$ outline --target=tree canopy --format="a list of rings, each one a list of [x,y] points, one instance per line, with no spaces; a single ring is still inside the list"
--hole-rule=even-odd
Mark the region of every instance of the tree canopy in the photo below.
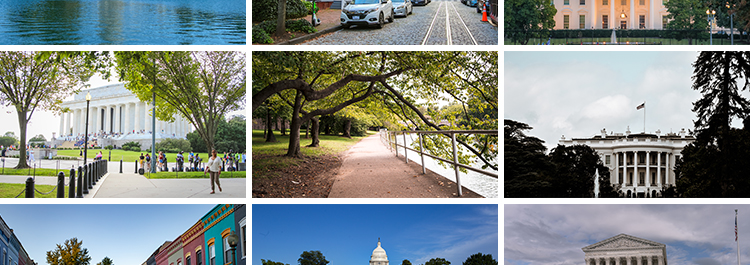
[[[102,260],[101,262],[97,263],[97,265],[114,265],[113,261],[109,258],[105,256]]]
[[[215,136],[222,118],[228,113],[244,108],[246,92],[245,54],[241,52],[229,51],[213,51],[197,52],[169,51],[155,52],[115,52],[117,63],[117,70],[127,89],[134,93],[142,101],[151,103],[153,92],[156,96],[156,118],[163,121],[172,122],[176,113],[180,115],[191,123],[204,141],[208,149],[215,149]]]
[[[423,265],[449,265],[452,263],[443,258],[432,258]]]
[[[548,31],[554,28],[556,23],[554,19],[557,10],[550,0],[506,0],[504,3],[504,20],[505,36],[515,43],[527,44],[531,37],[541,38],[549,35]]]
[[[326,265],[330,262],[324,258],[326,257],[321,253],[321,252],[316,250],[317,251],[305,251],[301,254],[299,259],[298,260],[299,265]]]
[[[669,19],[668,26],[669,29],[678,30],[674,36],[677,40],[688,39],[690,44],[692,44],[692,40],[698,37],[701,33],[706,34],[708,29],[708,23],[706,13],[707,6],[705,0],[671,0],[663,2],[668,12],[667,18]]]
[[[470,256],[467,260],[463,262],[463,265],[496,265],[498,264],[497,260],[495,260],[491,254],[483,254],[480,252]]]
[[[82,247],[83,241],[80,241],[76,238],[72,238],[66,240],[63,245],[57,244],[55,249],[46,252],[46,260],[48,264],[53,265],[88,265],[91,259],[91,258],[88,254],[88,250]]]

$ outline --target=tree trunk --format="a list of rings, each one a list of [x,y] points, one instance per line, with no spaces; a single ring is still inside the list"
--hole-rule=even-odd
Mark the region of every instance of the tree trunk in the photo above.
[[[291,118],[290,133],[288,149],[286,156],[293,157],[299,157],[300,147],[300,138],[301,118],[299,115],[302,107],[301,100],[302,100],[302,96],[301,92],[297,91],[295,98],[295,103],[293,109],[293,113]]]
[[[309,139],[310,123],[310,121],[308,121],[306,128],[306,130],[305,139]]]
[[[284,135],[286,135],[286,123],[285,119],[280,119],[280,120],[281,125],[280,123],[281,128],[280,129],[282,137]]]
[[[277,142],[272,129],[272,119],[270,111],[267,111],[266,130],[267,132],[265,142]]]
[[[25,168],[29,168],[29,166],[26,162],[26,142],[27,124],[28,122],[26,118],[26,110],[16,109],[18,117],[20,133],[19,138],[20,136],[19,147],[19,163],[13,168],[20,169]]]
[[[317,117],[313,117],[312,119],[311,117],[312,125],[312,143],[307,147],[319,147],[319,141],[320,143],[319,136],[319,118]]]
[[[286,4],[286,0],[278,0],[278,8],[277,23],[275,35],[276,36],[280,37],[285,35],[286,34],[285,29],[285,24]]]
[[[343,137],[351,138],[350,130],[351,128],[351,120],[349,119],[347,119],[344,125],[344,128]]]
[[[330,122],[331,124],[331,118],[333,118],[329,115],[330,116],[327,116],[326,122],[324,124],[324,131],[326,135],[331,135],[331,127]]]

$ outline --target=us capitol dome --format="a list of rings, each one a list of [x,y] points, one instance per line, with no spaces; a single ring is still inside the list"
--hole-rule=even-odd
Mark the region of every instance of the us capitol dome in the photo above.
[[[386,251],[381,247],[380,238],[378,238],[378,243],[377,247],[373,250],[370,261],[369,265],[389,265],[388,259],[387,258]]]

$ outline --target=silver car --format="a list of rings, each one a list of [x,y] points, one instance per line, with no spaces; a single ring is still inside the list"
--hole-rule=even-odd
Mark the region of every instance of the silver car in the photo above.
[[[409,0],[393,0],[394,10],[395,16],[406,17],[410,14],[411,14],[413,10],[413,6],[411,1]]]
[[[381,29],[387,18],[388,22],[394,22],[394,8],[391,0],[356,0],[346,1],[346,0],[341,3],[345,5],[342,9],[341,14],[341,24],[345,27],[349,27],[352,25],[365,25],[370,26],[374,25]]]

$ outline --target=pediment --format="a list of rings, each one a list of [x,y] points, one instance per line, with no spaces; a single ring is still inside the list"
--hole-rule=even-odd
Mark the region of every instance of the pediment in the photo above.
[[[584,251],[603,250],[633,249],[654,248],[663,248],[666,246],[663,244],[644,239],[635,237],[629,235],[621,234],[616,236],[599,242],[588,246],[583,248]]]

